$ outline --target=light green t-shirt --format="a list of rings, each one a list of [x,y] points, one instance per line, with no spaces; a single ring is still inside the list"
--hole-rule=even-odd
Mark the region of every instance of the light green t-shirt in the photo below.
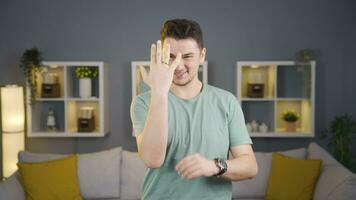
[[[142,191],[142,199],[147,200],[191,200],[195,199],[214,200],[231,200],[232,194],[232,187],[231,182],[222,178],[210,177],[202,177],[190,180],[182,179],[175,170],[175,165],[182,159],[188,155],[198,153],[211,160],[218,157],[227,159],[229,148],[243,144],[253,144],[247,131],[242,110],[235,96],[229,92],[204,83],[201,93],[197,96],[188,100],[183,99],[169,92],[168,101],[168,118],[169,124],[168,139],[168,143],[166,151],[166,157],[162,166],[155,169],[147,168]],[[142,132],[144,126],[150,103],[150,92],[145,92],[133,99],[131,106],[131,116],[134,132],[136,136]]]

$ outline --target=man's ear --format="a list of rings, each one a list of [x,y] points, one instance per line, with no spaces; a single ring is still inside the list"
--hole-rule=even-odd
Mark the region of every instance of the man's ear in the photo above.
[[[206,53],[206,48],[203,48],[200,53],[200,60],[199,61],[200,65],[204,64]]]

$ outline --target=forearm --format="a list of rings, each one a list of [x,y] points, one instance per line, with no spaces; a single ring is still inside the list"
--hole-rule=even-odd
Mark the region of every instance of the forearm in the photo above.
[[[254,158],[248,155],[242,155],[230,160],[226,161],[228,167],[226,172],[221,176],[227,180],[236,181],[252,178],[257,175],[258,168],[256,162]]]
[[[148,167],[154,168],[158,167],[163,163],[165,156],[167,144],[168,136],[168,94],[151,92],[151,98],[150,105],[144,129],[142,133],[142,140],[141,144],[139,148],[142,157]]]

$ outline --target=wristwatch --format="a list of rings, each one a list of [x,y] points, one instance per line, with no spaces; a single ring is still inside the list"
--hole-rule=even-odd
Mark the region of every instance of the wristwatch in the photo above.
[[[217,167],[218,167],[219,171],[218,173],[213,176],[218,177],[219,177],[227,171],[227,165],[225,159],[219,158],[215,158],[214,160]]]

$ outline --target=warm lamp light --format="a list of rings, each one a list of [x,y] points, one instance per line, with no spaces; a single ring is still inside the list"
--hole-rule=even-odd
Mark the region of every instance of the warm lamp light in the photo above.
[[[23,92],[23,88],[16,85],[7,85],[1,89],[1,108],[2,130],[2,139],[3,177],[8,177],[17,170],[16,162],[18,162],[17,155],[19,151],[24,150],[24,123],[25,117]]]

